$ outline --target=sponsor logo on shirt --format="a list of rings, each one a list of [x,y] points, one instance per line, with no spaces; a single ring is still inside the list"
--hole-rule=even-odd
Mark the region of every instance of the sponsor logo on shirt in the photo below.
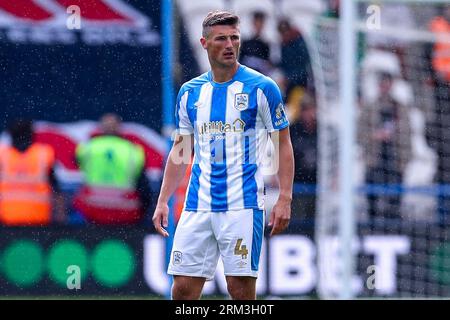
[[[244,132],[246,123],[242,119],[238,118],[231,123],[220,121],[216,121],[204,122],[203,124],[199,124],[197,128],[198,128],[198,135],[210,134],[214,134],[235,133],[239,133]]]

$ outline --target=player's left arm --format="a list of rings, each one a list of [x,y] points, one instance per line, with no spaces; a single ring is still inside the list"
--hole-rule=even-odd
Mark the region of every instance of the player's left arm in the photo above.
[[[270,214],[269,225],[272,227],[271,236],[283,232],[288,227],[291,216],[291,207],[293,186],[294,170],[294,158],[292,145],[290,137],[289,127],[271,133],[271,138],[275,147],[275,157],[279,157],[275,160],[278,165],[278,173],[277,173],[280,191],[278,199]]]

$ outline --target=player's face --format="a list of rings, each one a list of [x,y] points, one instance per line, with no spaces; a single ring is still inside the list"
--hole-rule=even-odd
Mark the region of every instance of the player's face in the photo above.
[[[220,25],[210,27],[210,31],[206,38],[201,39],[202,46],[207,50],[209,59],[212,65],[224,67],[229,67],[235,65],[237,62],[240,45],[240,32],[238,26]]]

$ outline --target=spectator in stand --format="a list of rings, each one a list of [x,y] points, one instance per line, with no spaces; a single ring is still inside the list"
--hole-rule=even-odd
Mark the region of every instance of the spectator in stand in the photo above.
[[[120,132],[121,119],[115,114],[108,113],[100,118],[101,135],[95,136],[89,141],[78,146],[76,150],[76,158],[85,180],[84,185],[78,192],[74,199],[74,207],[90,222],[98,224],[134,224],[143,222],[151,203],[151,194],[150,185],[145,173],[145,155],[142,147],[131,142],[121,137]]]
[[[362,106],[358,126],[358,142],[362,148],[366,167],[366,184],[397,185],[402,183],[404,170],[412,154],[411,137],[411,129],[408,108],[399,101],[393,93],[392,88],[394,80],[393,75],[384,71],[379,73],[379,93],[377,99],[372,103]],[[368,213],[371,220],[377,217],[384,218],[400,218],[400,193],[396,192],[392,195],[380,196],[378,192],[374,193],[369,192],[367,197],[368,203]]]
[[[427,126],[427,140],[430,146],[436,151],[438,158],[438,163],[435,178],[436,183],[447,185],[450,184],[450,43],[449,39],[450,35],[450,6],[443,6],[441,10],[441,14],[433,19],[430,24],[430,29],[436,36],[437,41],[429,48],[428,52],[429,70],[432,70],[432,78],[431,82],[434,87],[434,95],[435,105],[434,119]],[[450,194],[443,192],[438,197],[438,215],[441,223],[450,223]]]
[[[286,101],[286,105],[299,105],[301,102],[303,94],[307,88],[312,88],[313,84],[312,71],[309,52],[305,41],[299,30],[293,27],[287,19],[281,19],[278,24],[278,30],[281,37],[281,59],[279,67],[287,78]]]
[[[61,193],[54,171],[55,159],[54,151],[49,145],[33,142],[33,124],[31,120],[19,119],[9,125],[8,132],[11,138],[11,145],[0,145],[0,223],[7,226],[43,226],[51,224],[52,222],[61,223],[65,221],[64,199]]]
[[[253,20],[254,33],[252,37],[243,41],[241,46],[240,55],[240,62],[245,65],[258,71],[265,75],[269,74],[272,68],[272,64],[270,60],[270,47],[268,43],[263,39],[263,32],[265,24],[266,18],[266,14],[261,11],[255,11],[253,14]]]
[[[294,217],[312,219],[315,217],[316,199],[314,188],[317,182],[318,145],[317,124],[317,110],[315,101],[312,94],[307,91],[303,97],[298,111],[294,111],[292,106],[288,106],[287,114],[288,114],[290,125],[291,138],[293,146],[295,163],[295,169],[294,182],[303,186],[303,194],[294,194],[292,207]]]

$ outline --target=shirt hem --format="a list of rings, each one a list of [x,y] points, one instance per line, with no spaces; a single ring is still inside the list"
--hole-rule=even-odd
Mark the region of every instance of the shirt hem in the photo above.
[[[252,209],[263,210],[264,212],[264,205],[263,207],[255,206],[250,206],[252,207],[248,207],[228,208],[214,209],[208,208],[203,209],[193,208],[183,208],[182,212],[183,211],[196,212],[221,212],[236,211]]]

